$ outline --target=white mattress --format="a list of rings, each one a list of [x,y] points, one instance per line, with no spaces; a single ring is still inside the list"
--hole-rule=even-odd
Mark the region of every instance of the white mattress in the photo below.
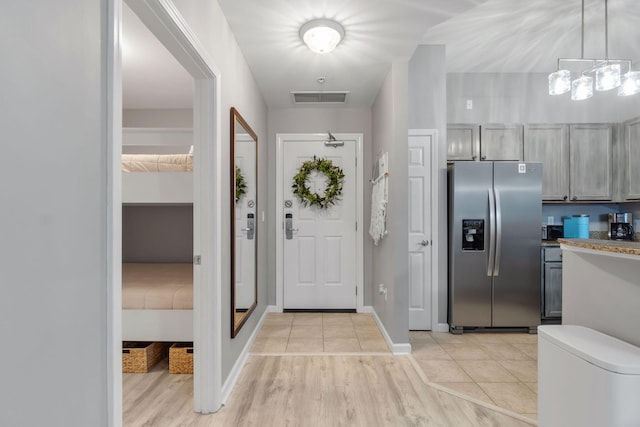
[[[122,309],[173,310],[193,310],[193,265],[189,263],[122,263]]]
[[[189,154],[122,154],[122,172],[163,172],[167,171],[174,172],[180,172],[193,171],[193,156]]]

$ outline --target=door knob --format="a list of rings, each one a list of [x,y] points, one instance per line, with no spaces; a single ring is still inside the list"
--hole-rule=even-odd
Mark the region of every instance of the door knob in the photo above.
[[[429,241],[426,240],[422,240],[419,244],[424,247],[424,246],[428,246],[429,245]]]

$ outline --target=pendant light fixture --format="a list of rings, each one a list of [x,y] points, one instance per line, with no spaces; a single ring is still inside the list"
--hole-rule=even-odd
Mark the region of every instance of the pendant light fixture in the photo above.
[[[593,59],[584,57],[584,0],[582,0],[581,51],[581,58],[558,58],[557,65],[557,70],[549,75],[548,79],[550,95],[559,95],[571,91],[571,100],[583,100],[592,97],[594,92],[594,76],[596,91],[605,91],[618,88],[618,95],[625,96],[640,93],[640,71],[632,71],[632,61],[628,59],[609,59],[608,54],[608,0],[604,0],[605,6],[605,59]],[[578,77],[572,81],[571,71],[561,68],[561,63],[574,62],[584,63],[588,66],[578,73]],[[622,74],[623,68],[627,72]]]
[[[344,28],[338,23],[334,21],[326,19],[317,19],[305,23],[300,29],[300,36],[309,49],[317,53],[327,53],[332,51],[341,41],[345,34]]]

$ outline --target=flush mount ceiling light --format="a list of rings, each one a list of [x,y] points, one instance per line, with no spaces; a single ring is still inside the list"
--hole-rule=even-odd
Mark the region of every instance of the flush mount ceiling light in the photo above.
[[[549,90],[549,95],[558,95],[571,91],[571,100],[581,100],[590,98],[593,94],[593,74],[595,78],[595,90],[603,91],[618,88],[618,96],[626,96],[640,93],[640,71],[632,71],[632,61],[627,59],[609,59],[608,54],[608,0],[604,0],[605,4],[605,59],[594,59],[584,58],[584,0],[582,2],[581,58],[558,58],[557,70],[548,76]],[[586,68],[579,72],[575,80],[571,81],[571,72],[560,67],[563,62],[575,62],[588,64]],[[626,68],[626,73],[622,75],[622,67]]]
[[[305,23],[300,29],[300,37],[309,48],[311,50],[318,53],[327,53],[332,51],[339,43],[344,36],[345,32],[343,27],[338,23],[334,21],[326,19],[317,19]]]

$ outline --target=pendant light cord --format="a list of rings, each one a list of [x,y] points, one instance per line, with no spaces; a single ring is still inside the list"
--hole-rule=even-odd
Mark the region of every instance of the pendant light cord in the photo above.
[[[584,59],[584,10],[585,12],[584,0],[582,0],[582,8],[581,27],[581,59]]]
[[[609,57],[608,54],[608,0],[605,0],[605,58],[608,62]]]

